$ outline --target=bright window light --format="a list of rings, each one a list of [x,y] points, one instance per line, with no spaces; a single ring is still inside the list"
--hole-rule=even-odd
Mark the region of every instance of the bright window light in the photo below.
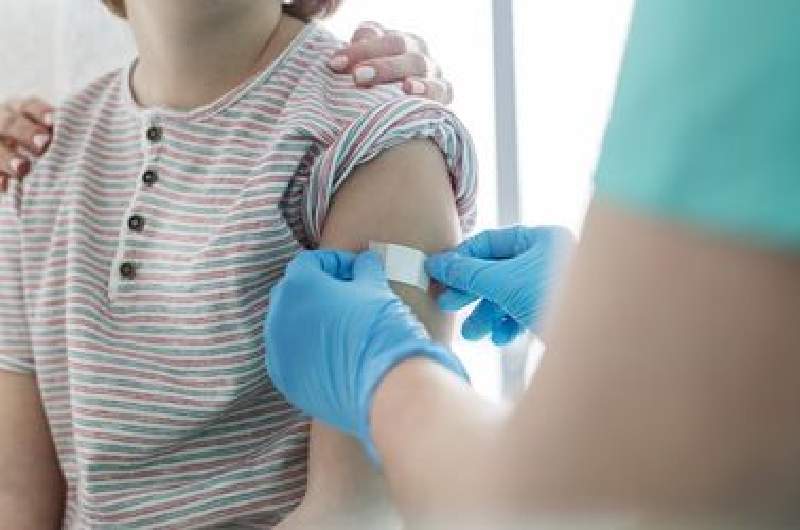
[[[599,2],[580,0],[515,0],[515,20],[518,121],[520,154],[520,187],[522,203],[522,221],[527,224],[563,224],[578,232],[592,191],[591,180],[612,100],[633,4],[633,0],[610,0]]]

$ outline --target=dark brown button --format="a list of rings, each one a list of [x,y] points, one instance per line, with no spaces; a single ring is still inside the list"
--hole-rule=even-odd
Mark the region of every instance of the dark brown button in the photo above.
[[[152,126],[147,129],[146,134],[148,140],[152,142],[159,142],[163,137],[163,131],[161,127],[156,126]]]
[[[151,186],[157,182],[158,178],[158,174],[153,170],[146,170],[142,176],[142,180],[146,185]]]
[[[131,280],[135,279],[136,273],[136,268],[134,264],[130,262],[125,262],[120,265],[120,274],[124,279]]]
[[[127,223],[130,230],[135,231],[142,231],[144,227],[144,219],[141,215],[135,214],[130,216]]]

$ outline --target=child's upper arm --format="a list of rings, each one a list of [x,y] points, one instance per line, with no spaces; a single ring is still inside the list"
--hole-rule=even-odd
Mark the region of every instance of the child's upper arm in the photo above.
[[[428,254],[454,247],[461,239],[459,220],[447,171],[440,152],[433,144],[425,140],[413,140],[394,148],[354,171],[335,196],[322,235],[321,246],[325,247],[359,251],[365,250],[370,241],[396,243],[418,249]],[[437,309],[432,295],[413,287],[397,284],[392,286],[426,326],[432,337],[442,342],[449,342],[451,332],[450,319]]]
[[[39,528],[54,527],[61,520],[65,490],[56,454],[41,402],[35,376],[31,374],[14,373],[0,369],[0,440],[0,528]]]
[[[56,455],[39,394],[23,293],[21,252],[22,230],[19,205],[20,190],[18,181],[12,181],[9,192],[0,195],[0,419],[0,524],[0,528],[17,528],[52,527],[60,520],[64,494],[63,483]]]
[[[338,191],[328,214],[320,242],[321,247],[363,251],[371,240],[401,244],[429,253],[449,248],[457,244],[460,238],[459,220],[446,166],[438,148],[426,140],[414,140],[391,149],[355,170]],[[379,505],[385,501],[374,494],[380,490],[381,478],[375,473],[355,440],[316,423],[312,430],[308,493],[305,507],[315,511],[341,510],[345,511],[362,510],[364,502]],[[448,343],[452,333],[452,319],[439,311],[431,294],[403,285],[394,285],[394,289],[426,326],[433,338]]]

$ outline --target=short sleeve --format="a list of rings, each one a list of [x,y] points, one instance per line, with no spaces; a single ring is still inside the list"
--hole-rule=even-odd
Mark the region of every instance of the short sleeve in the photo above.
[[[379,104],[350,123],[336,140],[319,154],[313,164],[303,199],[303,219],[304,229],[312,245],[316,246],[320,240],[325,220],[334,194],[356,167],[369,161],[386,150],[413,139],[427,138],[434,142],[442,152],[450,177],[456,205],[464,233],[468,233],[473,227],[476,215],[477,169],[475,150],[469,133],[454,114],[439,104],[414,98],[401,98]]]
[[[635,11],[616,99],[596,174],[597,197],[647,212],[767,245],[800,248],[800,3],[795,0],[640,0]]]
[[[23,298],[21,260],[21,229],[17,206],[19,202],[18,194],[13,192],[15,181],[10,181],[9,192],[0,195],[0,301],[0,370],[22,373],[33,373],[34,365],[29,331]]]

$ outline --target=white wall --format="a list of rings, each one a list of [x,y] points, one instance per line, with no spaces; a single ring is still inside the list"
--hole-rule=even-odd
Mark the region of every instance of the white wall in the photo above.
[[[107,13],[99,0],[0,0],[0,33],[3,37],[4,45],[0,47],[0,99],[12,96],[37,94],[52,100],[58,100],[103,73],[124,63],[132,57],[132,43],[124,25]]]
[[[528,224],[563,224],[579,232],[592,189],[591,181],[615,88],[617,75],[634,0],[515,0],[520,160],[520,191],[523,198],[522,221]]]
[[[5,98],[12,94],[38,92],[49,95],[53,92],[54,82],[53,74],[55,63],[53,53],[54,45],[53,34],[56,18],[54,8],[56,0],[0,0],[0,34],[4,43],[0,48],[0,98]]]

